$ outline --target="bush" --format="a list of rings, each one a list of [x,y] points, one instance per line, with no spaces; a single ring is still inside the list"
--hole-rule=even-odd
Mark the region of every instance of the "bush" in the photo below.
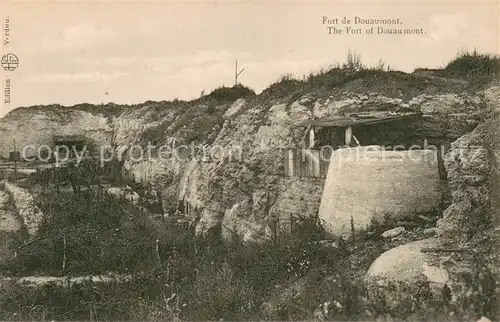
[[[353,72],[358,71],[365,69],[365,67],[362,63],[360,54],[353,51],[349,50],[347,55],[347,59],[346,61],[342,66],[343,69]]]
[[[480,54],[475,50],[471,53],[467,52],[460,53],[457,57],[447,64],[444,70],[446,75],[457,77],[475,77],[485,75],[498,75],[500,71],[500,57],[487,54]]]
[[[227,87],[223,86],[214,90],[208,95],[205,97],[221,102],[227,101],[232,102],[240,98],[255,96],[255,92],[251,89],[245,86],[239,84],[232,87]]]

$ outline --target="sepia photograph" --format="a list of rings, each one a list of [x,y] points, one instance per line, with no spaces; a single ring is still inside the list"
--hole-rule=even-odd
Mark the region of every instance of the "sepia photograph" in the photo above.
[[[458,321],[487,322],[500,321],[500,0],[322,0],[199,1],[149,0],[1,0],[0,123],[0,321]]]

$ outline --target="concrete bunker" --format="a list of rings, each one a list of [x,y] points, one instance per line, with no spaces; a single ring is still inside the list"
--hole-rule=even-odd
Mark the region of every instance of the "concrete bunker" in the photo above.
[[[439,208],[442,200],[441,187],[436,152],[427,150],[388,151],[379,146],[365,146],[354,148],[344,148],[334,151],[331,157],[319,210],[319,217],[328,233],[336,235],[350,235],[353,229],[357,231],[367,229],[374,220],[381,222],[387,218],[399,219],[413,215],[430,212]]]
[[[314,177],[324,179],[324,184],[319,211],[319,217],[328,233],[339,235],[349,235],[353,229],[360,230],[367,228],[374,220],[381,221],[387,218],[399,218],[438,210],[442,202],[442,182],[446,175],[443,171],[442,148],[439,143],[430,142],[412,132],[411,124],[419,121],[421,113],[401,113],[385,112],[365,112],[342,117],[302,121],[299,126],[307,127],[300,148],[285,151],[285,175],[293,177]]]
[[[53,143],[55,148],[55,152],[58,154],[60,158],[72,158],[76,157],[76,154],[81,155],[81,153],[89,153],[89,147],[88,140],[82,135],[57,135],[53,137]]]

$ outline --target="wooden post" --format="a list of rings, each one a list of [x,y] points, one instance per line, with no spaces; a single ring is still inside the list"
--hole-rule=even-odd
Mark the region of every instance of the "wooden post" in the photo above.
[[[66,254],[67,244],[65,235],[63,235],[63,259],[62,268],[63,272],[65,272],[67,260]]]
[[[159,239],[156,239],[155,246],[155,250],[158,263],[160,263],[159,245]]]
[[[353,127],[349,126],[345,128],[345,144],[346,146],[350,146],[351,145],[352,135],[352,128]]]
[[[238,70],[238,63],[236,60],[235,65],[235,86],[239,85],[238,84],[238,76],[246,69],[244,68],[239,71]]]
[[[313,169],[313,176],[318,178],[319,177],[320,177],[321,156],[320,153],[322,151],[316,150],[310,152],[312,152],[312,160],[314,165]]]
[[[438,175],[441,180],[446,180],[447,178],[446,169],[444,165],[443,152],[443,145],[439,144],[437,150],[437,157],[438,171]]]
[[[54,182],[56,186],[58,196],[60,194],[60,190],[59,183],[58,173],[55,164],[54,167]],[[60,175],[60,170],[59,173]]]
[[[288,172],[291,177],[292,177],[295,175],[294,162],[295,162],[294,157],[294,151],[293,149],[289,149],[288,152],[288,168],[289,172]]]
[[[14,181],[18,180],[17,179],[17,152],[15,139],[13,139],[14,153]]]
[[[309,148],[310,148],[314,147],[315,143],[315,136],[314,127],[311,127],[309,133]]]
[[[173,314],[173,322],[179,322],[182,320],[179,318],[180,306],[180,297],[178,296],[176,296],[176,303],[175,308]]]

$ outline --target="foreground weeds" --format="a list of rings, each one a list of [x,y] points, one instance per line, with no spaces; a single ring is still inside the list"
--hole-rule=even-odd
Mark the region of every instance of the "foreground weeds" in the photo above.
[[[72,276],[104,274],[111,271],[129,275],[130,279],[105,283],[89,282],[62,287],[51,284],[35,287],[4,282],[0,286],[0,320],[252,320],[256,319],[277,320],[368,320],[393,313],[388,310],[381,293],[380,301],[369,300],[362,278],[369,266],[380,254],[397,245],[366,235],[357,234],[350,240],[328,240],[316,217],[299,219],[294,234],[257,244],[243,244],[236,238],[230,243],[221,241],[219,231],[200,239],[194,236],[194,226],[171,219],[158,220],[149,218],[147,214],[127,205],[126,201],[95,192],[94,196],[87,192],[38,195],[38,201],[46,216],[37,238],[28,243],[21,238],[13,248],[17,248],[17,256],[3,266],[4,273],[15,276],[28,275],[49,275]],[[421,303],[411,300],[404,309],[410,311],[428,305],[432,318],[448,312],[448,303]],[[415,290],[417,295],[425,291],[425,287]]]
[[[343,262],[348,249],[341,245],[334,248],[319,242],[325,237],[316,220],[305,219],[294,236],[261,244],[243,244],[236,240],[231,243],[223,243],[218,232],[204,239],[195,238],[192,226],[167,220],[154,220],[120,200],[104,195],[97,197],[86,192],[75,195],[70,192],[38,196],[38,201],[46,216],[36,239],[29,241],[20,239],[12,249],[17,249],[17,255],[3,267],[4,273],[15,276],[30,275],[49,275],[72,276],[104,274],[110,271],[130,274],[130,280],[107,283],[94,283],[90,282],[63,287],[49,284],[38,287],[21,286],[6,282],[1,284],[0,320],[81,320],[114,319],[147,320],[151,319],[228,320],[252,319],[269,317],[261,309],[265,301],[273,296],[278,286],[302,279],[306,280],[306,285],[314,285],[324,277],[338,271],[341,282],[338,292],[348,297],[342,300],[347,317],[356,304],[353,299],[348,299],[351,288]],[[288,317],[311,318],[318,297],[311,296],[300,304],[303,308],[296,312],[291,307],[278,314]]]

